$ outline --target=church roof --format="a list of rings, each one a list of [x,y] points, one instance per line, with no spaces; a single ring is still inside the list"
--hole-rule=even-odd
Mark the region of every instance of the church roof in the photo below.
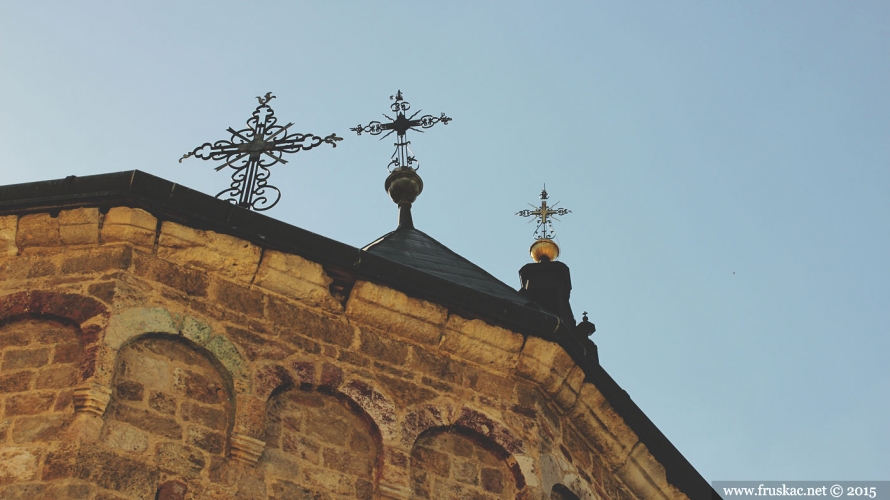
[[[537,308],[538,306],[507,285],[468,260],[454,252],[427,234],[412,227],[400,227],[361,249],[367,252],[471,289],[496,297],[529,307]]]
[[[97,207],[103,210],[119,206],[145,209],[158,218],[238,237],[268,249],[292,253],[321,264],[336,282],[362,279],[381,283],[410,295],[437,302],[466,317],[476,317],[527,336],[535,336],[561,345],[585,374],[585,380],[594,384],[607,400],[611,410],[619,414],[650,452],[664,467],[668,481],[693,498],[709,498],[714,490],[604,369],[588,345],[594,344],[588,339],[578,340],[555,315],[542,309],[505,284],[419,230],[403,227],[386,235],[362,250],[140,171],[135,170],[14,185],[0,186],[0,215],[52,212],[79,207]]]

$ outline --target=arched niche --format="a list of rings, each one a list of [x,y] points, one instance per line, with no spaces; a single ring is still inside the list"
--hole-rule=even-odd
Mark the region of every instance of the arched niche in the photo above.
[[[25,314],[5,318],[0,323],[0,393],[6,400],[0,420],[5,420],[11,429],[12,443],[19,445],[59,441],[73,419],[74,388],[80,380],[84,349],[80,326],[68,319],[39,314]]]
[[[231,376],[205,349],[182,337],[162,334],[146,334],[133,339],[119,349],[111,385],[111,397],[100,438],[103,445],[125,455],[138,457],[166,474],[186,478],[201,476],[208,469],[214,457],[224,457],[233,424],[234,402]]]
[[[354,402],[342,394],[289,385],[274,391],[268,400],[263,441],[267,443],[259,464],[264,468],[269,498],[345,498],[372,499],[376,488],[382,449],[380,431],[369,416]]]
[[[515,499],[519,491],[525,486],[517,466],[508,453],[491,439],[473,430],[459,426],[449,426],[428,429],[419,435],[411,449],[410,476],[413,498],[434,499],[472,498],[489,499]]]
[[[580,498],[567,487],[561,484],[557,484],[552,487],[551,492],[549,498],[551,500],[580,500]]]

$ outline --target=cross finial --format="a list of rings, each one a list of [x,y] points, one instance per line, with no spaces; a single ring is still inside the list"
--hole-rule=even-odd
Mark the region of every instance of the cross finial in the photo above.
[[[389,131],[380,140],[396,132],[397,140],[390,164],[388,169],[412,167],[417,160],[409,147],[410,143],[406,138],[406,131],[411,130],[423,133],[418,127],[425,129],[430,128],[440,122],[447,125],[452,119],[443,113],[439,116],[427,115],[414,119],[422,111],[419,110],[407,118],[406,113],[410,108],[410,103],[404,100],[403,93],[399,89],[396,94],[389,97],[393,102],[390,106],[391,111],[396,114],[395,118],[383,114],[390,122],[384,123],[375,120],[364,126],[360,124],[349,129],[360,135],[364,132],[374,135],[378,135],[385,131]]]
[[[301,150],[309,150],[325,142],[336,148],[336,141],[343,140],[334,133],[322,138],[312,134],[286,133],[293,123],[282,126],[276,124],[277,120],[269,103],[275,97],[270,91],[263,96],[257,96],[259,104],[247,122],[247,127],[237,131],[230,127],[226,130],[231,134],[231,139],[217,141],[212,144],[208,142],[183,155],[179,162],[192,156],[206,160],[226,161],[214,170],[219,171],[226,167],[234,169],[231,177],[232,181],[228,188],[220,192],[215,196],[245,208],[260,211],[271,209],[279,200],[281,195],[279,188],[268,184],[270,174],[269,167],[279,163],[288,163],[282,157],[284,153],[295,153]]]
[[[516,215],[527,217],[533,216],[538,223],[534,235],[536,239],[541,240],[543,239],[552,240],[555,234],[551,220],[559,220],[554,216],[558,215],[562,216],[571,212],[570,210],[563,208],[555,208],[560,202],[548,207],[547,201],[549,196],[545,185],[540,195],[541,204],[539,207],[529,204],[534,210],[525,209],[516,213]]]

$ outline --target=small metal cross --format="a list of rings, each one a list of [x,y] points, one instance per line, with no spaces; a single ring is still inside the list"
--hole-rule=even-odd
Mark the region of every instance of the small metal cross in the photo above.
[[[394,144],[396,148],[389,165],[396,168],[409,167],[417,160],[409,147],[410,141],[406,141],[406,131],[411,130],[423,133],[416,127],[430,128],[441,121],[446,126],[452,119],[443,113],[438,117],[427,115],[414,119],[421,110],[419,110],[407,118],[405,112],[410,109],[410,104],[404,99],[400,89],[396,95],[389,97],[394,101],[391,105],[391,110],[396,113],[396,119],[384,114],[384,116],[391,121],[385,124],[374,120],[366,126],[359,125],[350,129],[360,135],[363,131],[375,136],[385,131],[389,131],[381,140],[396,132],[398,141]]]
[[[277,120],[272,109],[268,104],[275,96],[270,92],[258,97],[259,105],[247,121],[247,128],[236,131],[230,127],[226,130],[232,134],[230,140],[221,140],[214,143],[205,143],[182,157],[179,162],[193,156],[206,160],[226,161],[214,169],[218,171],[226,167],[234,169],[230,186],[215,196],[254,211],[268,210],[278,203],[281,195],[280,190],[274,186],[268,184],[269,168],[278,163],[288,163],[281,157],[285,153],[295,153],[301,150],[309,150],[323,143],[331,144],[334,148],[342,138],[332,134],[323,138],[312,134],[286,133],[293,123],[284,126],[276,125]]]
[[[516,215],[527,217],[534,216],[538,223],[537,227],[534,234],[537,239],[552,239],[555,233],[550,219],[559,221],[555,216],[559,215],[561,216],[572,212],[564,208],[556,208],[559,202],[548,208],[547,201],[549,197],[545,187],[540,194],[541,204],[539,208],[529,204],[534,210],[525,209],[516,213]]]

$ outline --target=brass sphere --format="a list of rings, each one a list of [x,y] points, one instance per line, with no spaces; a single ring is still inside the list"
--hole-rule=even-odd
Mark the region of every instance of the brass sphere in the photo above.
[[[409,167],[400,167],[393,170],[386,180],[385,184],[385,188],[395,203],[399,204],[404,203],[413,203],[423,188],[423,182],[415,170]]]
[[[559,254],[559,246],[552,240],[547,238],[543,238],[535,241],[530,248],[530,254],[535,262],[555,261]]]

